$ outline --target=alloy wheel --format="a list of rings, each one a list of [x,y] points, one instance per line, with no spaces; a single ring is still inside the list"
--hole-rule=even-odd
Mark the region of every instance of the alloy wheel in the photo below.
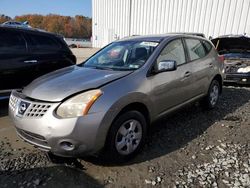
[[[210,102],[212,106],[215,106],[218,100],[219,94],[219,89],[218,85],[214,84],[210,92]]]
[[[116,149],[120,155],[128,155],[134,152],[138,147],[141,141],[142,137],[142,126],[140,122],[136,120],[132,119],[123,123],[118,130],[116,135],[115,144]]]

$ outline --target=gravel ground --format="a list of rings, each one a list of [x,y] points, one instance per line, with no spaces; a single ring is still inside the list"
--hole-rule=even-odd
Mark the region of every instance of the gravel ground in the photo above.
[[[78,64],[81,63],[93,54],[99,50],[98,48],[75,48],[71,49],[71,50],[76,57],[77,58],[77,62]]]
[[[108,164],[96,158],[91,158],[62,161],[58,165],[49,161],[46,154],[25,144],[17,138],[13,138],[6,134],[1,133],[1,118],[0,119],[0,187],[53,187],[56,185],[58,187],[250,187],[250,94],[250,88],[229,87],[225,87],[218,106],[213,111],[203,111],[198,104],[188,106],[172,115],[160,120],[151,128],[149,137],[146,145],[141,154],[131,161],[125,164],[115,165]],[[5,116],[7,111],[6,102],[1,104],[0,109],[0,116],[8,122]]]

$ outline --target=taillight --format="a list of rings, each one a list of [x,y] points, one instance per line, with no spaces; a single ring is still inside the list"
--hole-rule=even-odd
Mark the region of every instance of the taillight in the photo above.
[[[223,55],[219,55],[219,59],[223,64],[225,59]]]
[[[224,70],[225,64],[224,63],[225,57],[223,55],[219,55],[219,61],[221,62],[222,72],[223,73],[225,72],[225,68]]]

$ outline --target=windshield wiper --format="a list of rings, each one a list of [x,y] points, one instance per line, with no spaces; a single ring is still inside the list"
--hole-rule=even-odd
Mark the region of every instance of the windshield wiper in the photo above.
[[[82,67],[89,68],[90,68],[102,70],[106,70],[119,71],[133,71],[137,69],[126,68],[122,68],[114,67],[113,68],[109,67],[95,66],[84,66]]]
[[[113,70],[111,71],[115,70],[109,67],[93,66],[89,66],[89,68],[92,68],[102,70]]]

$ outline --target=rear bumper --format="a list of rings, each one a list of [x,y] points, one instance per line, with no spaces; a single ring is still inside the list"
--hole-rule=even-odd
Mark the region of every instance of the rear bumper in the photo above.
[[[229,74],[231,73],[226,73],[224,79],[224,83],[228,83],[241,84],[250,84],[250,74],[248,73],[233,73]]]

